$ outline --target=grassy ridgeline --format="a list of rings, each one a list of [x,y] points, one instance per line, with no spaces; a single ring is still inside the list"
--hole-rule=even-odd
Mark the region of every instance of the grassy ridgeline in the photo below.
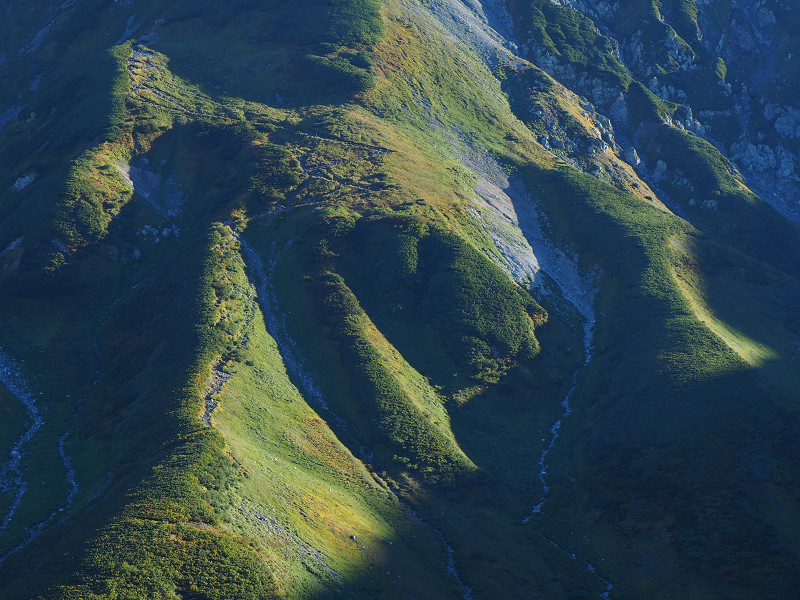
[[[0,594],[23,598],[46,592],[49,597],[328,597],[340,589],[354,597],[465,597],[448,571],[445,544],[384,485],[387,480],[449,540],[464,580],[482,597],[521,596],[535,589],[552,598],[601,594],[601,581],[549,540],[603,565],[622,594],[646,597],[712,585],[745,593],[767,581],[775,588],[793,586],[794,422],[786,380],[774,389],[695,315],[713,269],[750,254],[746,292],[723,290],[733,300],[707,319],[731,318],[743,297],[754,307],[762,296],[759,260],[774,256],[765,277],[791,290],[795,234],[766,238],[756,222],[764,213],[726,171],[728,165],[711,146],[660,124],[677,109],[626,77],[589,21],[552,3],[512,4],[546,47],[611,82],[627,86],[633,122],[651,125],[650,159],[669,151],[708,198],[718,194],[738,210],[701,223],[708,241],[683,221],[546,156],[511,111],[497,81],[481,62],[394,2],[383,24],[377,2],[174,3],[161,15],[157,3],[137,3],[139,19],[163,18],[156,37],[136,48],[118,46],[115,65],[95,34],[82,36],[80,21],[58,20],[52,40],[77,40],[65,61],[88,55],[75,78],[53,81],[30,107],[42,116],[73,88],[92,88],[75,109],[11,124],[2,155],[16,170],[4,186],[2,232],[9,239],[26,236],[21,270],[4,273],[0,299],[9,316],[3,343],[31,349],[26,362],[47,375],[38,386],[73,400],[51,402],[47,428],[30,457],[48,484],[66,485],[54,447],[65,426],[81,489],[72,515],[2,565]],[[580,329],[547,314],[488,258],[492,245],[465,214],[476,180],[457,156],[466,150],[489,153],[524,177],[557,238],[602,272],[593,358],[584,371]],[[245,227],[265,263],[277,257],[271,282],[289,328],[329,404],[347,425],[304,398],[264,325],[232,228]],[[116,166],[125,162],[181,184],[187,200],[175,235],[158,207],[126,187]],[[547,463],[550,493],[542,526],[520,524],[542,491],[537,462],[571,381],[576,381],[572,412]],[[87,3],[80,13],[95,30],[125,31],[128,13]],[[57,509],[55,495],[30,491],[26,516]],[[21,192],[4,191],[35,166],[40,179]],[[655,3],[640,2],[631,17],[656,23]],[[51,240],[53,202],[61,197],[58,214],[62,248]],[[208,430],[202,424],[206,395],[218,402]],[[745,323],[754,340],[766,335],[759,315]],[[61,253],[44,279],[37,257]],[[732,582],[707,582],[733,560]],[[640,559],[670,571],[651,580]],[[789,315],[789,291],[771,306]],[[373,85],[359,105],[338,106]],[[59,46],[45,39],[53,71]],[[11,65],[17,90],[30,85]],[[690,296],[673,276],[682,268]],[[380,44],[384,26],[396,44]]]

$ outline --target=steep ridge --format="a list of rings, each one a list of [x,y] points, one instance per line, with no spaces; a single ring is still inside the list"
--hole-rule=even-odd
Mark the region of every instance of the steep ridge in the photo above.
[[[686,211],[681,210],[681,213],[683,213]],[[676,209],[680,208],[681,207],[676,207]],[[791,370],[794,371],[794,369]],[[792,235],[794,235],[793,233]],[[635,154],[634,155],[635,157]]]
[[[0,431],[10,454],[3,471],[11,525],[1,531],[0,596],[14,598],[199,597],[218,598],[417,597],[489,598],[788,597],[797,584],[796,469],[798,322],[798,230],[750,190],[778,193],[790,207],[793,142],[791,21],[776,3],[668,2],[603,3],[305,0],[296,3],[95,1],[22,9],[1,2],[0,69],[12,84],[0,92],[0,235],[0,303],[8,317],[0,345],[24,359],[43,394],[18,407],[20,380],[5,377],[11,419]],[[41,471],[50,500],[32,484],[32,469]]]

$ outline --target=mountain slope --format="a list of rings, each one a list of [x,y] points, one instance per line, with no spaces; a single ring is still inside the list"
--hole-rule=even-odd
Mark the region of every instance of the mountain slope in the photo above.
[[[0,94],[0,294],[6,325],[0,331],[0,444],[9,451],[0,471],[0,595],[5,598],[432,598],[601,597],[784,598],[798,589],[797,466],[799,326],[793,308],[800,293],[795,199],[791,15],[779,3],[669,2],[603,3],[538,1],[337,1],[203,3],[98,0],[25,9],[2,2],[0,69],[9,83]]]

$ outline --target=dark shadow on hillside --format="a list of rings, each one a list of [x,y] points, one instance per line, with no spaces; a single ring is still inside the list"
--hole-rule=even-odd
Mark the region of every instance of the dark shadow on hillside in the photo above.
[[[170,69],[177,75],[197,85],[212,98],[234,97],[279,107],[347,101],[355,94],[369,88],[372,82],[370,47],[381,39],[382,24],[376,3],[351,0],[333,3],[322,0],[303,0],[259,6],[251,2],[206,5],[202,2],[188,2],[170,8],[160,17],[163,22],[155,28],[157,35],[143,38],[139,41],[170,57]]]
[[[69,444],[77,449],[71,456],[80,490],[72,510],[55,518],[29,545],[8,557],[0,567],[0,594],[5,598],[28,598],[43,594],[52,586],[92,582],[103,595],[102,577],[123,568],[126,557],[137,570],[136,552],[147,551],[149,538],[131,523],[161,523],[168,528],[175,520],[210,519],[199,489],[191,489],[183,478],[198,470],[198,479],[213,474],[205,484],[212,498],[225,491],[225,470],[211,460],[220,442],[196,419],[189,419],[192,387],[200,353],[207,352],[202,337],[204,269],[208,258],[209,226],[230,214],[237,195],[229,178],[245,181],[230,159],[243,147],[237,136],[192,125],[174,130],[155,145],[153,152],[183,174],[188,162],[234,195],[218,197],[219,189],[202,181],[187,180],[189,200],[175,228],[142,197],[135,195],[112,223],[106,238],[71,255],[70,262],[52,277],[27,278],[14,292],[23,296],[3,304],[15,307],[28,297],[24,310],[13,310],[20,344],[43,328],[42,318],[67,323],[60,330],[71,334],[47,338],[40,382],[49,397],[60,397],[66,389],[82,401],[70,424]],[[44,409],[47,422],[60,425],[61,408],[52,403]],[[53,465],[39,466],[49,473]],[[192,151],[178,150],[185,143]],[[47,309],[54,302],[59,310]]]
[[[800,297],[800,282],[773,265],[755,260],[731,247],[704,239],[683,242],[673,241],[671,245],[682,253],[676,261],[675,272],[685,294],[702,321],[748,364],[771,385],[790,394],[800,385],[800,351],[800,325],[795,308]]]
[[[614,584],[612,596],[631,597],[662,593],[747,598],[759,593],[771,598],[787,597],[800,583],[791,565],[797,562],[799,496],[796,478],[800,457],[792,442],[800,431],[800,418],[783,408],[774,391],[764,387],[752,369],[740,369],[718,376],[677,383],[670,373],[625,373],[626,383],[602,372],[610,369],[601,356],[592,372],[580,379],[571,414],[563,420],[558,441],[546,460],[548,493],[541,511],[527,525],[522,522],[542,495],[540,484],[537,489],[538,452],[547,441],[535,427],[535,410],[518,411],[520,399],[493,394],[475,399],[458,411],[452,411],[454,431],[470,457],[486,471],[479,487],[429,493],[416,506],[421,515],[433,514],[446,536],[455,536],[455,547],[473,549],[461,566],[477,592],[481,578],[498,577],[494,568],[509,544],[518,551],[504,558],[506,565],[526,566],[531,579],[524,586],[536,590],[550,577],[603,592],[602,583],[587,570],[590,564],[598,576]],[[539,560],[568,559],[550,573],[532,565],[524,554],[539,542],[547,542],[536,550]],[[531,423],[530,438],[537,450],[527,449],[508,433],[525,420]],[[547,597],[572,597],[556,587],[547,590]],[[676,579],[675,572],[692,574]]]
[[[790,565],[796,563],[797,508],[800,503],[794,478],[800,457],[792,445],[800,427],[797,415],[783,408],[780,394],[762,384],[754,370],[741,368],[720,375],[677,381],[671,373],[654,370],[646,377],[627,376],[637,382],[625,393],[619,393],[622,382],[598,373],[584,391],[574,419],[566,424],[564,445],[553,452],[552,501],[541,524],[548,533],[567,540],[567,531],[585,531],[588,537],[577,546],[597,557],[603,557],[623,595],[649,593],[648,576],[655,582],[669,582],[673,595],[698,593],[708,583],[728,597],[743,598],[762,593],[772,598],[784,597],[800,583]],[[684,581],[675,581],[671,575],[678,570],[690,574]],[[788,508],[776,512],[775,503]],[[621,547],[629,548],[624,554],[614,550]]]

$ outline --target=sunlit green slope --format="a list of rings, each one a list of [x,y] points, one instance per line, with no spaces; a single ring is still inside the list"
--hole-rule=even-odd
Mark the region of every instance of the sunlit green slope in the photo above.
[[[23,8],[0,2],[0,71],[8,83],[0,92],[0,390],[0,590],[2,598],[712,598],[789,597],[798,587],[798,434],[798,230],[750,189],[762,185],[736,171],[725,135],[701,137],[681,121],[687,107],[650,89],[646,61],[696,103],[713,85],[654,51],[669,26],[686,56],[693,27],[712,27],[693,2],[636,7],[612,30],[609,15],[534,0],[485,3],[333,0],[208,2],[98,1]],[[614,36],[632,36],[640,28],[642,66],[614,51]],[[727,72],[697,49],[698,63],[731,80],[739,63],[729,55]]]

